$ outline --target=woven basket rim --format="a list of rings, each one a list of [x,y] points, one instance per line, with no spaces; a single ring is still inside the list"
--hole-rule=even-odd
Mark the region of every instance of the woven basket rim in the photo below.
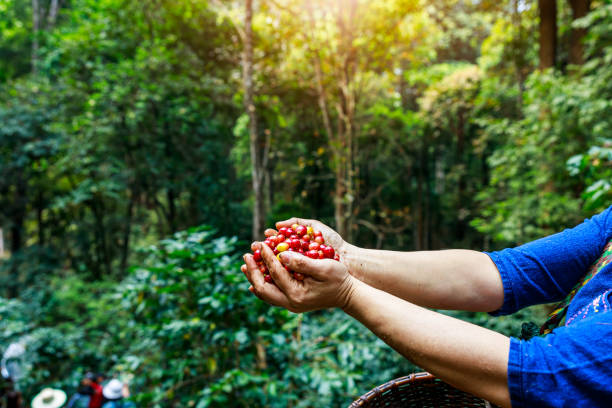
[[[389,381],[374,388],[365,394],[361,396],[350,405],[349,408],[354,408],[361,407],[365,403],[382,394],[394,388],[410,383],[425,381],[430,381],[436,378],[434,375],[427,372],[418,372],[394,379]]]

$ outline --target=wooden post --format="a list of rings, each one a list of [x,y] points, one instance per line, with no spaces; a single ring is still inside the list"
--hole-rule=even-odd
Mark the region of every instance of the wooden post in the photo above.
[[[569,53],[569,64],[582,65],[584,62],[584,47],[582,42],[587,32],[587,29],[580,29],[572,28]],[[572,20],[580,19],[588,14],[590,9],[590,0],[568,0],[572,10]]]
[[[252,0],[245,0],[245,18],[243,63],[244,103],[246,112],[249,118],[249,130],[250,148],[252,171],[252,182],[254,198],[252,236],[253,240],[261,239],[265,226],[265,219],[266,209],[265,205],[264,184],[265,168],[267,164],[267,155],[266,153],[268,148],[267,139],[262,138],[258,131],[256,109],[254,101],[253,66],[253,34],[252,23],[253,7]]]
[[[31,57],[31,65],[32,71],[35,75],[38,71],[38,60],[39,44],[39,40],[38,35],[40,27],[40,9],[38,0],[32,0],[33,38],[32,44]]]
[[[540,63],[540,69],[544,70],[555,66],[556,60],[557,36],[557,7],[556,0],[538,0],[540,22],[539,27],[540,38],[539,41],[540,47],[539,51]]]

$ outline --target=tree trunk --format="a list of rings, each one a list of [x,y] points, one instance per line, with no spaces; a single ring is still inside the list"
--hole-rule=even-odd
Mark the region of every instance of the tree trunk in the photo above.
[[[4,241],[3,230],[4,229],[0,228],[0,259],[4,257]]]
[[[339,167],[336,171],[337,178],[336,183],[335,213],[337,232],[348,241],[352,241],[352,223],[354,203],[356,198],[354,157],[356,153],[356,135],[355,122],[356,100],[354,89],[354,81],[356,58],[354,45],[354,30],[352,26],[357,9],[357,2],[353,0],[347,0],[339,3],[336,19],[339,35],[339,52],[343,57],[342,63],[339,74],[339,102],[335,105],[338,116],[335,148],[336,163]]]
[[[122,245],[122,251],[120,267],[120,274],[126,271],[129,252],[130,240],[132,224],[134,208],[137,195],[136,193],[132,192],[129,203],[126,216],[126,223],[125,227],[123,240]]]
[[[419,251],[424,249],[424,216],[423,212],[424,204],[424,176],[423,168],[425,159],[423,152],[425,149],[423,145],[420,157],[415,162],[417,178],[417,184],[416,199],[414,204],[415,210],[413,210],[414,228],[413,230],[414,234],[414,250]]]
[[[38,194],[36,206],[37,215],[38,235],[38,242],[41,247],[45,245],[45,233],[44,229],[45,225],[44,220],[44,197],[42,192],[39,192]]]
[[[21,170],[16,177],[16,184],[14,205],[14,209],[11,219],[12,223],[10,229],[11,235],[10,244],[10,248],[12,260],[10,271],[11,278],[8,287],[8,296],[13,298],[18,296],[19,266],[19,261],[17,257],[23,246],[23,233],[26,214],[27,198],[27,184]]]
[[[432,176],[435,175],[435,171],[430,171],[432,168],[432,164],[436,165],[429,154],[429,142],[427,136],[424,141],[424,148],[423,152],[424,162],[424,180],[425,184],[424,199],[423,230],[423,250],[431,250],[432,246],[432,233],[431,225],[433,209],[432,208]]]
[[[39,40],[38,35],[40,27],[40,9],[38,0],[32,0],[33,36],[31,61],[32,71],[35,75],[38,71],[38,62],[39,44]]]
[[[244,102],[246,111],[249,118],[249,134],[252,171],[252,182],[254,198],[252,236],[253,240],[260,240],[263,234],[265,226],[265,181],[270,134],[263,139],[258,131],[256,109],[254,104],[253,69],[253,41],[252,18],[253,11],[252,0],[245,0],[245,20],[243,66],[243,78],[245,91]],[[258,337],[256,343],[256,363],[258,368],[262,370],[266,368],[266,349]]]
[[[177,221],[176,196],[177,196],[173,188],[169,188],[166,193],[168,204],[168,225],[170,229],[170,233],[173,234],[177,231]]]
[[[517,102],[519,110],[522,109],[523,103],[523,96],[525,89],[525,79],[524,67],[525,57],[516,53],[514,61],[515,65],[516,74],[518,89]],[[520,0],[513,0],[513,9],[512,18],[513,24],[517,31],[515,35],[516,41],[515,46],[517,49],[521,42],[522,32],[521,14],[519,10],[519,4]]]
[[[91,271],[95,280],[101,280],[104,274],[111,277],[111,258],[108,249],[108,243],[106,229],[104,223],[105,208],[102,199],[98,197],[94,197],[90,202],[90,206],[94,219],[94,226],[95,236],[94,238],[96,255],[98,259],[95,268]]]
[[[48,24],[48,28],[53,28],[55,25],[59,8],[59,0],[51,0],[47,22]]]
[[[252,0],[245,0],[245,21],[244,44],[243,62],[244,102],[245,107],[249,120],[249,128],[250,150],[252,169],[252,183],[254,198],[252,237],[255,240],[261,239],[265,226],[265,193],[264,189],[265,169],[265,159],[267,147],[263,138],[259,135],[258,131],[256,109],[254,104],[253,75],[253,41],[252,18],[253,11],[252,4]]]
[[[540,69],[544,70],[555,66],[556,60],[557,36],[557,7],[556,0],[538,0],[540,22],[539,23],[539,32],[540,36],[539,40],[540,50],[539,48]]]
[[[587,30],[582,28],[578,29],[572,28],[569,53],[569,63],[575,65],[582,65],[584,62],[584,48],[582,42]],[[587,15],[590,8],[590,0],[568,0],[572,10],[572,20],[574,21]]]
[[[458,186],[458,210],[462,213],[468,210],[464,207],[467,202],[466,193],[467,181],[466,183],[467,161],[465,158],[465,120],[466,112],[461,107],[458,112],[456,133],[457,139],[457,151],[456,164],[461,165],[461,171],[459,175]],[[456,220],[455,238],[462,242],[465,237],[467,226],[462,214]]]

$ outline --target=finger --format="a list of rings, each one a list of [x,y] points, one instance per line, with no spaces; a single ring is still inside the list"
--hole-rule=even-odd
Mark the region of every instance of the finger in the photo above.
[[[293,217],[287,220],[277,222],[276,225],[277,228],[288,227],[290,227],[295,224],[296,224],[308,226],[315,220],[309,220]]]
[[[269,283],[266,283],[267,286],[272,286],[272,289],[267,289],[270,291],[265,294],[258,291],[251,285],[248,290],[254,295],[261,300],[274,306],[285,307],[283,308],[289,309],[289,302],[285,295],[275,286]]]
[[[244,265],[241,265],[240,269],[246,276],[247,271],[247,267],[246,264],[242,264]]]
[[[329,279],[329,273],[340,264],[338,262],[330,259],[313,259],[296,252],[291,252],[287,251],[280,254],[283,264],[293,271],[301,273],[312,277],[320,281],[324,281]]]
[[[246,270],[245,274],[247,278],[252,285],[256,287],[259,285],[263,285],[265,282],[257,264],[253,258],[252,254],[245,254],[243,257],[246,266]]]
[[[289,295],[294,287],[295,283],[289,273],[276,257],[271,249],[266,245],[260,245],[263,259],[266,264],[271,276],[282,292]]]
[[[294,217],[287,220],[278,222],[276,224],[277,228],[290,227],[295,224],[301,225],[308,226],[312,227],[314,229],[322,232],[324,236],[327,236],[334,231],[329,227],[321,222],[317,220],[297,218],[298,217]]]
[[[278,234],[277,230],[269,228],[270,229],[266,229],[264,233],[265,237],[267,237],[274,236]]]
[[[244,258],[247,268],[247,277],[253,288],[252,292],[259,298],[264,301],[271,304],[288,308],[289,306],[289,302],[286,296],[274,284],[265,282],[265,281],[251,254],[247,254]]]

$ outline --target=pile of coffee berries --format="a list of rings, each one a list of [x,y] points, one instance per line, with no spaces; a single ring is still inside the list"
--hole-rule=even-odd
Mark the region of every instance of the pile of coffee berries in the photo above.
[[[321,231],[314,231],[312,227],[307,227],[302,225],[294,224],[290,228],[284,227],[280,228],[277,234],[266,238],[264,242],[274,253],[280,261],[280,253],[286,251],[291,251],[298,252],[312,259],[331,259],[340,260],[339,256],[335,251],[333,247],[326,245],[323,237]],[[266,282],[270,283],[274,283],[272,278],[262,258],[261,250],[255,250],[253,256]],[[292,271],[285,266],[285,268],[292,274],[293,278],[300,281],[304,279],[304,275],[298,272]]]

